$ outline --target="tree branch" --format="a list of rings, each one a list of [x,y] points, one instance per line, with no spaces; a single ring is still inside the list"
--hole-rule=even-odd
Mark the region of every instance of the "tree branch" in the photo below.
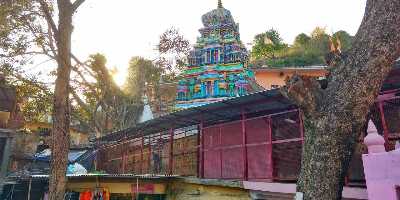
[[[47,3],[43,0],[38,0],[40,4],[46,20],[50,25],[51,29],[53,29],[54,34],[55,32],[55,36],[57,39],[58,35],[57,37],[58,33],[58,30],[56,25],[53,19]]]
[[[73,3],[72,7],[72,11],[75,12],[79,7],[80,5],[81,7],[82,2],[83,4],[85,0],[77,0]]]
[[[0,53],[0,58],[12,58],[17,56],[32,55],[47,55],[47,54],[43,52],[29,51],[30,52],[26,52],[15,54],[11,54],[9,55]]]
[[[48,35],[47,33],[49,41],[49,46],[51,50],[52,51],[55,58],[57,57],[57,53],[56,49],[54,45],[54,36],[51,26],[51,25],[46,19],[48,26]]]
[[[16,73],[11,73],[10,75],[15,78],[15,79],[28,84],[33,86],[41,90],[45,93],[49,95],[53,95],[52,94],[49,90],[50,89],[46,87],[45,84],[37,81],[31,80],[27,78],[26,78],[20,74]]]
[[[70,92],[72,95],[73,99],[75,99],[79,106],[85,110],[85,111],[89,113],[91,112],[89,108],[86,104],[79,96],[75,91],[74,88],[70,87]]]
[[[90,81],[87,81],[84,74],[81,73],[83,72],[80,72],[76,66],[73,66],[72,69],[75,72],[79,75],[80,78],[81,76],[82,81],[88,86],[91,91],[95,93],[96,91],[96,90],[93,85],[88,82]]]
[[[95,77],[95,76],[91,71],[86,68],[86,67],[90,67],[85,63],[81,62],[75,55],[71,53],[71,56],[74,61],[78,64],[84,68],[82,69],[86,69],[84,70],[89,73],[89,75],[93,76],[91,77]]]
[[[314,114],[318,113],[318,101],[322,98],[323,92],[319,82],[313,78],[304,76],[295,75],[286,81],[286,86],[281,89],[281,93],[286,97],[291,100],[297,105],[301,108],[306,115]]]

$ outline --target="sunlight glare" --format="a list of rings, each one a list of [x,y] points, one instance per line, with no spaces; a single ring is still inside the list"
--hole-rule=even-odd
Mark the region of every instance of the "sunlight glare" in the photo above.
[[[110,71],[112,71],[111,73],[114,80],[116,84],[120,87],[122,87],[124,85],[126,78],[126,74],[128,74],[121,70],[117,70],[116,68]]]

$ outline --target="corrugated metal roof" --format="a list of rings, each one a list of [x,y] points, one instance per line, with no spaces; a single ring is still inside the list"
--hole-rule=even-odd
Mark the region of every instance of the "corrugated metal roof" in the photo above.
[[[290,71],[313,70],[326,70],[327,68],[327,66],[323,65],[317,65],[313,66],[299,66],[281,67],[277,67],[263,66],[255,68],[252,69],[257,72],[258,71]]]
[[[241,111],[244,110],[247,115],[255,115],[260,112],[269,113],[290,109],[296,109],[295,105],[281,95],[278,89],[271,90],[266,90],[238,97],[234,97],[211,103],[202,106],[194,107],[170,113],[146,122],[139,124],[135,127],[115,132],[101,138],[100,141],[104,142],[117,141],[136,136],[139,134],[147,135],[168,130],[172,128],[176,129],[200,124],[203,120],[204,125],[207,126],[219,123],[227,122],[240,119]]]
[[[181,177],[177,175],[168,175],[148,174],[92,174],[88,173],[90,174],[67,174],[67,178],[69,179],[90,178],[129,178],[150,179],[159,179],[174,178]],[[17,176],[9,176],[8,179],[31,179],[29,178],[36,179],[48,179],[50,175],[40,174],[42,175],[37,175]]]

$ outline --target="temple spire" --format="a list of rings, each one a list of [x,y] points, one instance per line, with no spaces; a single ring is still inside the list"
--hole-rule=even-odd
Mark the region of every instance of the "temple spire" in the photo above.
[[[223,0],[218,0],[218,8],[223,8],[222,1]]]

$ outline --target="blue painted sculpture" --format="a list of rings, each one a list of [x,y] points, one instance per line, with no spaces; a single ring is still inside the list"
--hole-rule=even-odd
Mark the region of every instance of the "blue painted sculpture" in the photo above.
[[[239,26],[235,22],[230,11],[224,8],[221,1],[218,1],[218,7],[202,16],[202,20],[204,27],[199,30],[201,36],[197,38],[197,41],[194,48],[190,53],[188,57],[188,62],[181,81],[179,81],[177,95],[177,101],[176,108],[187,108],[202,105],[220,100],[226,98],[246,95],[256,89],[250,87],[249,81],[254,81],[254,73],[247,69],[248,53],[240,39]]]

